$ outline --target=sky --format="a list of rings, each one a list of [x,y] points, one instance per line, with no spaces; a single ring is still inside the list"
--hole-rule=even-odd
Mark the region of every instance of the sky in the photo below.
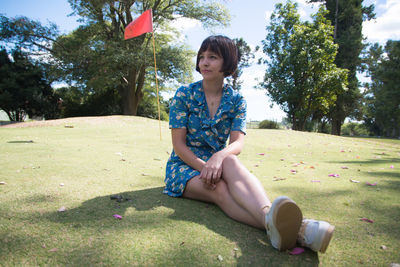
[[[180,21],[174,25],[182,32],[182,41],[188,44],[193,50],[197,51],[202,41],[212,34],[221,34],[233,38],[242,38],[253,48],[261,45],[261,41],[265,38],[267,33],[265,29],[269,22],[269,18],[274,9],[275,4],[285,0],[225,0],[220,2],[225,4],[231,15],[230,27],[224,28],[217,28],[212,31],[204,30],[199,22],[191,20]],[[21,15],[38,20],[45,24],[50,21],[58,25],[62,33],[69,33],[78,27],[77,17],[71,16],[72,11],[67,0],[1,0],[0,5],[0,13],[8,17]],[[363,23],[363,34],[367,42],[378,42],[383,45],[390,39],[395,40],[400,40],[400,0],[364,0],[363,5],[375,4],[376,19]],[[262,65],[254,64],[250,67],[245,69],[241,77],[243,83],[241,91],[246,99],[248,107],[248,120],[256,120],[260,121],[266,119],[280,121],[286,114],[276,105],[270,107],[272,103],[262,90],[253,88],[257,83],[256,79],[262,80],[266,68]],[[308,4],[303,0],[296,0],[302,20],[310,20],[309,15],[317,12],[319,6]],[[194,70],[194,76],[196,80],[202,79],[200,75]],[[255,58],[263,56],[261,51]]]

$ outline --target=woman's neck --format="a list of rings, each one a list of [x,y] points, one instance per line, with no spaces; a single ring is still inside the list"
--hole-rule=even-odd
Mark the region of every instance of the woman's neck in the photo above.
[[[220,95],[222,92],[223,88],[223,84],[224,80],[211,80],[213,81],[203,79],[203,80],[202,84],[204,92],[208,94],[209,95]]]

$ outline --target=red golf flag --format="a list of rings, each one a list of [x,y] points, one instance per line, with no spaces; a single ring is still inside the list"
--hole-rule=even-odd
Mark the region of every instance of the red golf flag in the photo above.
[[[125,31],[124,36],[125,40],[136,37],[148,32],[152,32],[153,30],[152,15],[152,10],[148,9],[141,15],[136,19],[129,24],[125,29]]]

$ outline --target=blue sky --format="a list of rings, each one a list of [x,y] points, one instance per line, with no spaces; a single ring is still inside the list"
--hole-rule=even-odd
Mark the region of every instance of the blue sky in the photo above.
[[[274,9],[274,5],[279,2],[284,2],[279,0],[249,0],[245,1],[241,0],[226,0],[220,2],[225,3],[230,12],[232,19],[229,27],[216,29],[211,32],[204,30],[198,22],[186,20],[176,24],[183,34],[184,39],[182,41],[186,42],[196,51],[203,40],[211,34],[222,34],[234,38],[238,38],[242,37],[252,48],[261,44],[261,40],[265,39],[266,33],[265,27],[267,26],[270,15]],[[20,15],[39,20],[44,23],[50,21],[56,23],[60,28],[62,33],[67,33],[75,29],[79,24],[74,16],[69,16],[72,12],[67,0],[4,0],[0,2],[0,13],[10,17]],[[364,0],[364,5],[375,4],[375,10],[377,14],[377,18],[373,21],[364,23],[363,28],[363,33],[369,42],[377,42],[384,44],[389,39],[400,40],[400,0]],[[269,108],[271,103],[262,90],[257,90],[253,88],[257,83],[255,79],[262,79],[266,67],[253,64],[253,66],[245,70],[242,76],[244,83],[242,87],[242,92],[248,103],[248,120],[257,120],[270,119],[280,121],[285,115],[275,104],[273,108]],[[314,3],[314,6],[306,4],[306,0],[298,0],[299,10],[303,20],[309,19],[309,15],[316,12],[318,8]],[[201,77],[195,72],[195,79],[201,79]]]

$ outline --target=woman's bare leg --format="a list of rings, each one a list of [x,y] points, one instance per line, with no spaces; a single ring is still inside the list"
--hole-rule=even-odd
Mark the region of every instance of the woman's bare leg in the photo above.
[[[265,216],[269,209],[263,207],[271,207],[271,203],[266,194],[261,184],[257,178],[247,170],[247,168],[239,161],[237,157],[232,155],[226,158],[223,163],[223,179],[227,184],[230,194],[236,203],[258,220],[261,225],[264,225]]]
[[[300,210],[294,202],[288,198],[283,196],[276,199],[270,213],[268,213],[272,205],[267,196],[261,184],[256,177],[249,172],[236,156],[228,156],[223,163],[222,179],[216,185],[215,190],[206,189],[203,183],[198,176],[190,180],[187,185],[183,197],[212,202],[218,205],[227,215],[236,220],[262,229],[267,224],[267,233],[270,239],[272,246],[281,251],[295,247],[298,232],[301,225],[302,215]],[[267,213],[269,214],[265,222]]]
[[[253,217],[250,213],[235,202],[230,193],[226,182],[222,180],[216,184],[216,188],[212,190],[205,188],[204,183],[196,176],[190,180],[187,184],[184,192],[183,197],[213,203],[220,207],[224,212],[226,214],[233,219],[238,221],[252,226],[257,228],[264,229],[264,222],[257,219]]]

